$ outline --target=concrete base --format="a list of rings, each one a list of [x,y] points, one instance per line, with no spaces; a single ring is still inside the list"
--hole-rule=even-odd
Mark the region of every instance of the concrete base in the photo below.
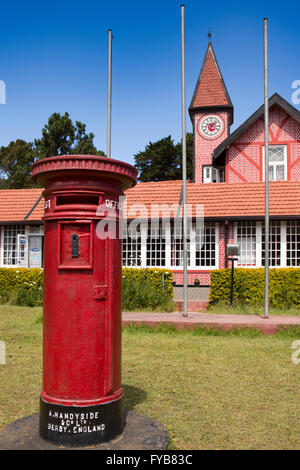
[[[114,440],[101,445],[86,447],[69,447],[53,445],[45,441],[39,437],[39,413],[18,420],[7,426],[4,430],[0,431],[0,450],[88,450],[165,450],[169,442],[169,438],[167,430],[157,421],[147,416],[136,413],[131,411],[125,413],[125,426],[123,434]]]
[[[188,301],[188,312],[196,312],[205,311],[207,308],[209,304],[209,302],[207,301]],[[184,302],[180,301],[176,301],[176,310],[179,312],[183,312],[184,310]]]

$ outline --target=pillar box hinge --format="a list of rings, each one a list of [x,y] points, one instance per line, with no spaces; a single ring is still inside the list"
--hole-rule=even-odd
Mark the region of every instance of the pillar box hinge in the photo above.
[[[94,286],[94,299],[97,300],[105,300],[107,297],[107,286]]]

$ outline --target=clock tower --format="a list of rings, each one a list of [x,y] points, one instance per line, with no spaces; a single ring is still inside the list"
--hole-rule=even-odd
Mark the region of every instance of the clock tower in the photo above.
[[[225,173],[223,167],[214,168],[212,165],[212,157],[214,149],[225,139],[228,137],[233,119],[233,106],[217,62],[212,45],[210,38],[209,43],[193,96],[189,109],[189,113],[193,124],[194,148],[194,183],[223,181]]]

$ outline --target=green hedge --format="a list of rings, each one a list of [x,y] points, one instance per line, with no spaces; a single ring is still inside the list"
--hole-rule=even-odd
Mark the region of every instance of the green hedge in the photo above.
[[[18,305],[35,306],[40,306],[43,302],[43,270],[36,268],[29,269],[25,268],[0,268],[0,303],[4,303],[9,301]]]
[[[145,269],[123,268],[123,309],[128,310],[136,308],[142,309],[143,308],[154,309],[158,307],[167,305],[173,296],[173,284],[172,271],[163,269]],[[43,279],[43,269],[11,268],[0,268],[0,303],[10,301],[19,305],[26,305],[31,306],[38,305],[42,305]]]
[[[0,290],[4,290],[8,292],[17,291],[21,288],[27,288],[29,291],[37,287],[43,287],[43,269],[33,268],[29,269],[25,268],[0,268]]]
[[[123,282],[130,279],[137,280],[141,280],[150,283],[153,289],[160,292],[164,293],[167,297],[172,298],[173,296],[173,278],[172,271],[167,269],[145,268],[146,269],[134,268],[123,268]]]
[[[148,309],[155,310],[159,308],[166,310],[172,310],[173,306],[171,303],[173,295],[173,282],[172,271],[164,269],[148,269],[124,268],[123,271],[122,296],[122,308],[126,311]]]
[[[289,308],[293,307],[300,308],[300,268],[274,268],[269,270],[269,298],[270,306],[276,308]],[[246,269],[238,268],[234,270],[234,303],[253,305],[264,305],[264,268],[254,269]],[[210,295],[209,299],[211,304],[215,304],[220,301],[225,302],[230,300],[231,276],[231,268],[227,269],[215,270],[211,272],[211,282]]]

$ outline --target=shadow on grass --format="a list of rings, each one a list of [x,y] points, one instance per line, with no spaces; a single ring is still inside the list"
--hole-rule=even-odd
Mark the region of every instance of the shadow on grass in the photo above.
[[[123,384],[124,396],[124,409],[133,411],[136,405],[146,400],[147,398],[147,393],[143,390],[139,388],[129,385]]]

